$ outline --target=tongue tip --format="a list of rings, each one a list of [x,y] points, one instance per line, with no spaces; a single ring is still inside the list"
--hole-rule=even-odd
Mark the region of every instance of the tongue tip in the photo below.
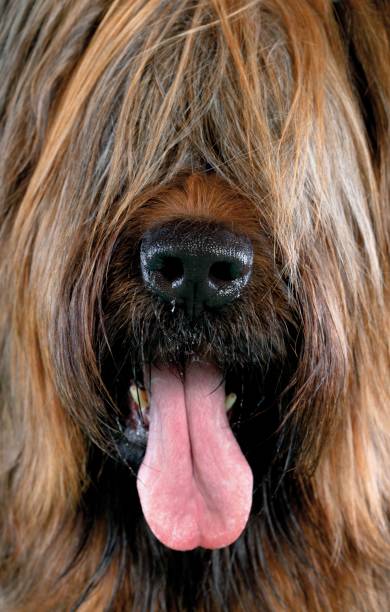
[[[213,550],[225,548],[237,541],[245,529],[247,520],[245,525],[234,531],[230,530],[225,533],[221,533],[213,536],[201,534],[199,532],[191,534],[175,535],[171,533],[163,533],[160,526],[155,530],[150,524],[149,526],[152,532],[161,543],[169,549],[181,552],[187,552],[199,548]]]
[[[170,549],[183,552],[201,548],[211,550],[226,548],[238,540],[245,530],[249,519],[252,504],[253,474],[248,470],[245,486],[236,493],[237,497],[241,497],[240,512],[228,512],[228,516],[211,514],[208,521],[203,513],[199,516],[195,513],[190,513],[186,515],[171,517],[172,520],[164,520],[164,516],[158,512],[154,513],[155,509],[147,504],[144,508],[144,515],[149,528],[153,534],[162,544]]]

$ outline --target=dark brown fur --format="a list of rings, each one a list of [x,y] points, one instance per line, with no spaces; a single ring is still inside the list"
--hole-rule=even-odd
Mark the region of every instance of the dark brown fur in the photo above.
[[[289,0],[107,1],[3,0],[0,4],[0,111],[1,115],[0,228],[1,449],[0,454],[0,606],[3,611],[72,610],[286,610],[381,611],[388,609],[390,549],[389,512],[390,483],[389,228],[389,51],[386,2],[365,0]],[[253,512],[244,535],[231,547],[217,551],[172,552],[159,544],[147,529],[139,505],[133,472],[118,456],[118,418],[133,369],[157,359],[180,362],[193,351],[217,362],[225,374],[243,382],[242,402],[235,412],[234,430],[255,475]],[[252,238],[255,255],[254,276],[243,298],[217,319],[209,314],[192,331],[180,310],[174,313],[151,298],[139,279],[138,250],[144,231],[159,222],[200,219],[222,223]]]

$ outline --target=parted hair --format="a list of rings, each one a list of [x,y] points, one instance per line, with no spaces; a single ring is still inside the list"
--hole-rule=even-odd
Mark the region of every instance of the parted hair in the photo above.
[[[62,610],[384,610],[388,607],[390,544],[390,292],[389,121],[390,87],[387,2],[368,0],[194,0],[0,1],[0,348],[0,608],[11,611]],[[140,358],[143,334],[154,348],[161,341],[153,336],[154,313],[137,281],[135,256],[143,232],[157,221],[194,216],[225,221],[252,237],[255,247],[254,287],[241,314],[233,310],[231,326],[214,341],[222,361],[227,349],[240,360],[244,343],[257,363],[290,355],[275,427],[277,457],[255,485],[258,504],[240,541],[226,549],[182,554],[162,549],[145,533],[131,473],[117,462],[111,436],[118,410],[111,381],[113,353]]]

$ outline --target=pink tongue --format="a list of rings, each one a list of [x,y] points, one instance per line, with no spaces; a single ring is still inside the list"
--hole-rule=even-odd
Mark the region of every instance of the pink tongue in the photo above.
[[[245,527],[251,507],[253,479],[251,470],[240,449],[229,426],[224,404],[225,394],[221,381],[221,374],[216,367],[210,364],[194,362],[186,368],[184,384],[168,367],[159,369],[153,368],[151,374],[151,396],[149,436],[146,453],[138,475],[137,486],[145,518],[156,537],[165,545],[176,550],[190,550],[199,546],[212,549],[227,546],[237,539]]]

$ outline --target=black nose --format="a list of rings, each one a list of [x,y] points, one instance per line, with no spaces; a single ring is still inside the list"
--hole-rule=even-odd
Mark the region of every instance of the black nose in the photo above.
[[[147,288],[164,300],[171,303],[173,309],[177,306],[184,307],[188,316],[192,318],[199,316],[203,310],[221,308],[237,299],[248,282],[251,274],[253,258],[252,242],[246,236],[234,234],[220,225],[201,222],[178,221],[154,228],[145,234],[141,246],[141,267],[143,279]]]

